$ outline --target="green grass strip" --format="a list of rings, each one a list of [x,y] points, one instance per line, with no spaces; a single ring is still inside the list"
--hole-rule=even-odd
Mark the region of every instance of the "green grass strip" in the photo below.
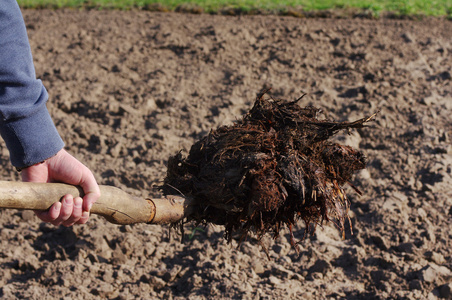
[[[172,11],[182,7],[190,8],[196,8],[205,13],[216,13],[224,11],[226,9],[234,9],[243,12],[263,11],[272,12],[282,12],[289,9],[300,9],[306,12],[312,12],[326,10],[338,10],[356,9],[369,11],[376,16],[383,12],[390,12],[404,16],[416,15],[435,16],[452,16],[452,0],[378,0],[374,1],[368,0],[320,0],[316,1],[310,0],[213,0],[18,0],[19,4],[22,8],[62,8],[66,7],[75,8],[85,8],[118,9],[126,10],[133,9],[155,9]]]

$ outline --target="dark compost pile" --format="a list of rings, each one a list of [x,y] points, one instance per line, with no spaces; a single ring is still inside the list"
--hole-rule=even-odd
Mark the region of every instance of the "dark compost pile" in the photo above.
[[[289,227],[292,245],[297,246],[291,229],[298,219],[302,219],[308,229],[310,224],[318,224],[325,220],[335,222],[344,234],[344,222],[348,216],[349,202],[342,187],[347,182],[360,194],[359,190],[351,185],[350,180],[355,171],[365,168],[366,160],[362,153],[350,147],[331,142],[329,138],[342,129],[362,128],[372,117],[360,119],[354,122],[336,122],[318,119],[319,109],[311,106],[303,108],[298,105],[300,98],[295,101],[265,99],[265,92],[258,96],[251,110],[240,120],[231,126],[223,126],[211,132],[191,147],[188,157],[184,158],[180,152],[169,159],[164,193],[173,194],[175,188],[185,196],[195,199],[199,206],[190,217],[194,222],[220,224],[225,226],[225,238],[230,242],[234,233],[238,233],[240,242],[251,232],[255,233],[259,240],[266,232],[272,232],[276,238],[283,224]]]

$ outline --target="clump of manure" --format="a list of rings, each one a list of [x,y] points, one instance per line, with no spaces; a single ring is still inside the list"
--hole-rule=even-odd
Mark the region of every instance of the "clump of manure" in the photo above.
[[[183,157],[180,152],[169,159],[164,188],[164,194],[174,194],[175,188],[185,196],[194,199],[196,204],[188,220],[204,224],[210,223],[224,225],[226,240],[231,241],[233,234],[240,234],[240,242],[251,232],[260,240],[265,233],[272,233],[276,239],[283,225],[290,229],[291,243],[297,249],[292,229],[297,220],[303,220],[308,230],[310,224],[320,224],[323,220],[335,222],[344,236],[344,223],[347,218],[350,205],[343,188],[344,184],[348,183],[360,194],[359,190],[350,183],[353,173],[366,167],[366,157],[360,152],[348,146],[340,145],[329,140],[337,131],[364,127],[375,115],[352,122],[336,122],[317,119],[320,109],[310,106],[303,108],[298,105],[300,98],[295,101],[264,99],[265,91],[257,97],[251,110],[240,120],[230,126],[223,126],[211,132],[192,146],[187,157]]]

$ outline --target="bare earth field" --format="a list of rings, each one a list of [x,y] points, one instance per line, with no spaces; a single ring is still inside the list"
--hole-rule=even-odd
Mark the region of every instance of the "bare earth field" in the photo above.
[[[350,189],[352,233],[347,229],[345,241],[333,223],[325,223],[300,243],[299,255],[289,244],[287,229],[275,241],[269,236],[262,242],[268,249],[271,261],[254,238],[250,238],[237,249],[237,243],[226,244],[221,226],[195,229],[193,224],[186,224],[186,242],[182,245],[179,233],[164,226],[143,224],[119,226],[94,215],[86,225],[68,228],[42,224],[32,212],[0,210],[0,296],[6,299],[418,299],[452,298],[452,22],[440,19],[421,20],[303,19],[274,16],[248,16],[237,17],[132,11],[24,10],[24,14],[36,65],[37,76],[43,80],[50,93],[49,108],[69,151],[92,169],[100,184],[113,185],[139,197],[159,196],[157,188],[165,178],[167,158],[182,149],[188,150],[195,141],[220,125],[230,124],[248,111],[260,90],[271,87],[271,97],[293,100],[306,93],[300,104],[304,106],[311,104],[323,109],[326,118],[352,121],[381,110],[372,127],[341,134],[339,140],[362,151],[368,158],[368,168],[356,175],[352,182],[364,193],[360,197]],[[8,151],[1,142],[1,180],[20,180],[8,161]],[[304,226],[301,222],[294,233],[299,240],[303,238]]]

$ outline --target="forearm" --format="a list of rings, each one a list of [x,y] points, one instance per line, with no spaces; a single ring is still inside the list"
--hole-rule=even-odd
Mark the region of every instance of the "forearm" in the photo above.
[[[46,108],[46,102],[48,98],[47,92],[41,81],[36,78],[30,47],[23,18],[19,8],[15,0],[1,0],[0,5],[0,125],[0,132],[10,152],[11,160],[14,166],[19,167],[29,166],[44,160],[54,155],[63,147],[63,143]]]

